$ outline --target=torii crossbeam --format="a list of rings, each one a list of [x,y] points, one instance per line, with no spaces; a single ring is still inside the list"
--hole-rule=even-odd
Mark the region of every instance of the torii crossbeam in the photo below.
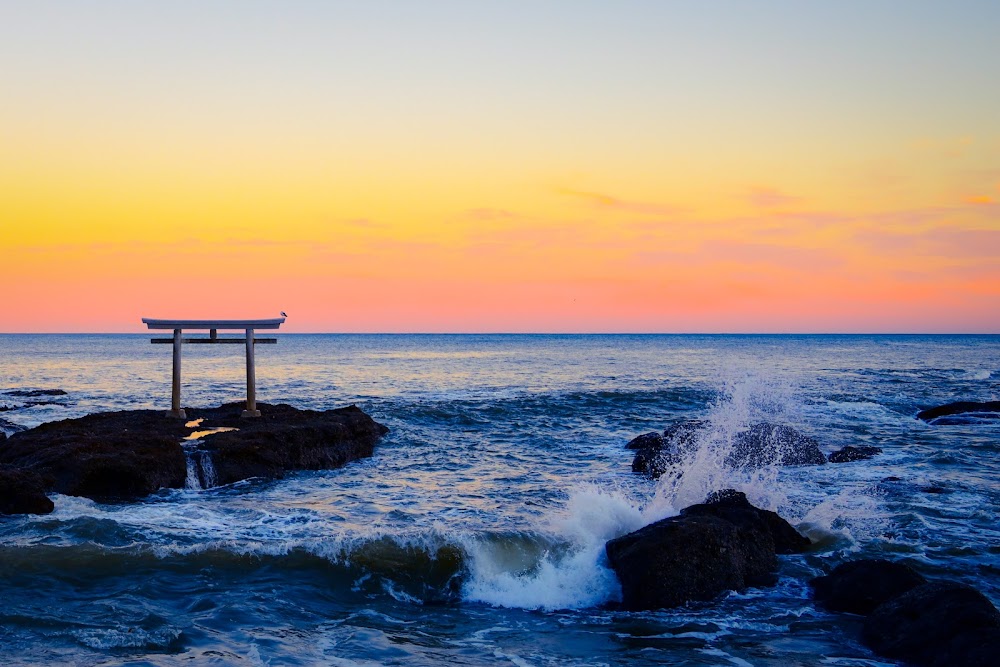
[[[246,354],[247,396],[246,408],[241,415],[245,417],[261,416],[256,406],[255,371],[254,348],[255,344],[276,344],[277,338],[255,338],[254,333],[256,329],[270,329],[277,330],[286,318],[281,317],[266,319],[222,320],[165,319],[141,318],[150,330],[173,330],[173,338],[152,338],[151,343],[173,343],[173,372],[171,409],[166,415],[186,419],[185,411],[181,407],[181,346],[188,343],[207,344],[234,344],[245,343]],[[218,330],[245,330],[245,338],[218,338]],[[182,334],[184,329],[209,330],[209,337],[184,338]]]

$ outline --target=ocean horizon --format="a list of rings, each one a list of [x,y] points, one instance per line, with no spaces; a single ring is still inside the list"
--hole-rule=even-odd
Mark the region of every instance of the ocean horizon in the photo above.
[[[282,334],[278,344],[257,350],[258,401],[324,410],[354,404],[391,429],[371,456],[334,470],[297,472],[278,480],[251,480],[214,488],[165,489],[137,502],[102,503],[55,493],[53,514],[0,519],[0,591],[5,602],[0,659],[11,664],[167,665],[186,658],[201,664],[248,664],[691,665],[887,664],[851,637],[854,620],[816,607],[806,582],[842,562],[864,557],[903,560],[928,577],[958,579],[1000,600],[997,562],[1000,424],[995,421],[929,424],[914,418],[920,409],[957,400],[995,401],[1000,395],[1000,335],[384,334]],[[776,511],[814,543],[805,554],[781,556],[777,584],[675,609],[630,613],[617,607],[622,591],[604,555],[605,541],[671,515],[722,488],[739,489],[758,507]],[[170,407],[170,347],[148,344],[149,334],[11,334],[0,336],[0,423],[5,433],[96,412]],[[877,445],[883,452],[867,462],[738,470],[704,459],[689,462],[682,475],[654,480],[632,472],[629,439],[695,418],[733,435],[759,421],[788,425],[817,440],[826,455],[846,445]],[[231,346],[185,346],[182,405],[207,407],[246,398],[242,348]],[[19,399],[10,392],[59,388],[65,395]]]

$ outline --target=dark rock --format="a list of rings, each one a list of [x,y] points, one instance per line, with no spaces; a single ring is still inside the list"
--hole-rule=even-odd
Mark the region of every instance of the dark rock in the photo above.
[[[26,397],[30,398],[46,396],[60,396],[67,395],[66,391],[59,389],[38,389],[34,390],[11,390],[3,392],[5,395],[17,397]]]
[[[992,401],[990,402],[955,402],[921,411],[917,414],[917,418],[926,421],[931,421],[942,417],[961,414],[978,413],[983,414],[1000,413],[1000,401]]]
[[[971,587],[956,582],[942,581],[923,584],[878,606],[865,621],[862,637],[866,644],[881,655],[929,667],[960,665],[967,667],[995,665],[1000,654],[1000,613],[986,597]]]
[[[771,534],[776,554],[801,553],[808,549],[811,542],[775,512],[755,507],[749,502],[744,493],[730,489],[711,493],[705,503],[693,505],[681,510],[681,516],[709,515],[719,517],[737,525],[751,527]]]
[[[727,459],[727,463],[733,467],[761,468],[776,460],[783,465],[821,465],[827,462],[826,456],[822,453],[816,440],[788,426],[765,423],[758,423],[738,435],[735,440],[732,454]]]
[[[8,515],[15,514],[44,514],[51,513],[54,508],[52,501],[44,494],[44,482],[36,473],[7,466],[0,465],[0,514]]]
[[[810,581],[816,601],[827,610],[866,615],[881,604],[927,582],[924,577],[905,564],[882,560],[858,560],[839,565],[830,574],[814,578]]]
[[[0,462],[40,474],[48,490],[102,500],[136,499],[162,488],[184,487],[187,471],[185,452],[181,442],[195,430],[182,420],[165,417],[161,411],[139,410],[93,414],[82,418],[50,422],[9,437],[0,453]],[[262,417],[242,420],[243,403],[231,403],[211,410],[187,409],[192,420],[202,419],[196,428],[207,432],[189,447],[210,453],[221,485],[255,476],[280,477],[290,470],[334,468],[372,452],[375,441],[388,430],[355,407],[325,411],[299,410],[291,406],[258,404]],[[239,429],[223,433],[210,432],[220,427]]]
[[[707,426],[707,422],[695,420],[672,424],[662,434],[650,433],[637,437],[628,443],[627,448],[638,450],[632,464],[633,472],[643,473],[655,478],[661,476],[672,466],[681,462],[686,454],[694,451],[697,446],[697,434]]]
[[[728,452],[724,452],[726,465],[735,468],[760,468],[775,462],[785,465],[825,464],[827,459],[820,449],[817,441],[788,426],[760,422],[735,435]],[[654,433],[645,434],[630,441],[628,448],[637,450],[632,466],[633,471],[643,473],[655,478],[660,476],[698,448],[698,437],[708,429],[708,422],[692,420],[673,424],[659,437]]]
[[[610,541],[606,545],[607,556],[622,585],[623,607],[629,611],[674,607],[696,600],[711,600],[726,591],[773,584],[777,567],[775,535],[779,534],[785,549],[788,539],[784,530],[775,528],[768,512],[751,506],[742,493],[729,491],[713,495],[706,503],[686,508],[681,515],[653,523],[637,531]],[[807,546],[809,541],[799,536]]]
[[[881,448],[873,446],[854,446],[848,445],[837,451],[830,454],[827,460],[831,463],[843,463],[869,459],[877,455],[882,453]]]
[[[63,494],[110,500],[129,499],[145,496],[163,487],[183,487],[186,474],[186,461],[179,442],[185,431],[182,421],[165,418],[160,411],[145,410],[93,414],[81,418],[50,422],[11,436],[0,453],[0,462],[35,471],[45,480],[47,489]]]
[[[252,477],[281,478],[287,471],[333,469],[359,458],[372,456],[376,441],[389,430],[355,406],[326,411],[301,410],[285,404],[265,406],[259,419],[240,419],[243,403],[234,403],[212,412],[211,424],[235,426],[239,431],[224,432],[206,437],[201,449],[211,453],[219,484],[226,484]]]
[[[640,450],[654,448],[661,448],[663,444],[663,435],[657,432],[651,432],[638,436],[626,444],[626,449]]]

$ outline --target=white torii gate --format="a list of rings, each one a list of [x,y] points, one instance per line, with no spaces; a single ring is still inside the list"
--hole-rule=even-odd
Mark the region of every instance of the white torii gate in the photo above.
[[[173,338],[152,338],[150,343],[173,344],[173,372],[171,409],[166,415],[186,419],[185,411],[181,407],[180,389],[181,385],[181,344],[234,344],[245,343],[246,354],[247,396],[246,409],[242,412],[243,417],[260,417],[260,411],[256,409],[255,368],[254,351],[255,344],[276,344],[277,338],[255,338],[254,333],[255,329],[270,329],[277,330],[286,318],[281,317],[268,319],[242,320],[177,320],[141,318],[150,330],[173,330]],[[218,330],[245,330],[245,338],[218,338]],[[209,330],[209,337],[185,338],[181,335],[184,329]]]

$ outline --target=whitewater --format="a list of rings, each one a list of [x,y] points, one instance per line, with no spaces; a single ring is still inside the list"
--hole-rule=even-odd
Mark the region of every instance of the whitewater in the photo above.
[[[300,472],[278,481],[252,480],[220,487],[193,473],[188,489],[164,490],[138,503],[105,504],[57,494],[52,515],[0,518],[0,662],[7,664],[194,664],[471,665],[883,665],[857,642],[852,620],[817,609],[809,597],[808,579],[854,557],[903,559],[930,577],[945,576],[972,584],[1000,602],[1000,422],[930,425],[914,419],[919,409],[952,401],[1000,399],[1000,336],[284,335],[258,357],[258,400],[321,409],[356,404],[391,429],[371,457],[332,471]],[[744,491],[753,504],[779,512],[815,543],[807,554],[782,557],[778,585],[664,612],[627,613],[614,606],[621,592],[604,556],[604,542],[670,515],[723,487]],[[164,407],[169,398],[169,354],[140,335],[0,335],[0,427],[7,431],[98,411]],[[789,425],[817,439],[826,454],[849,444],[881,446],[883,453],[872,460],[838,465],[732,469],[724,463],[736,434],[759,421]],[[209,406],[242,398],[242,361],[224,346],[192,346],[185,353],[184,405]],[[656,481],[631,473],[630,438],[690,418],[708,422],[695,449],[678,470]],[[59,388],[67,395],[24,399],[6,391]]]

